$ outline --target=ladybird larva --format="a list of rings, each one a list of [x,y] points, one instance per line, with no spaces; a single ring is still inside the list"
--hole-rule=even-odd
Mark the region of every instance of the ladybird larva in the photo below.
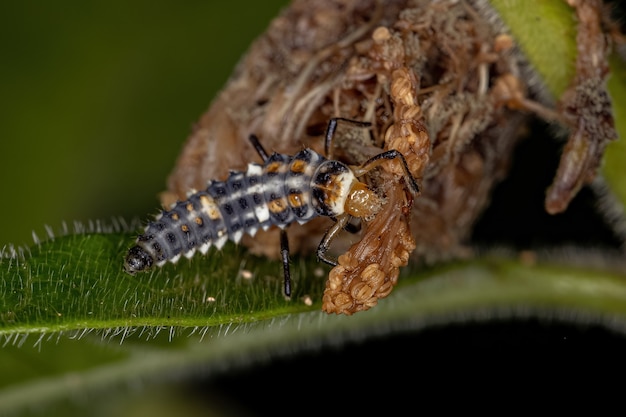
[[[264,160],[263,164],[249,163],[246,172],[231,171],[226,181],[211,181],[205,190],[193,193],[184,201],[177,202],[170,210],[161,212],[154,221],[148,223],[143,234],[138,237],[135,245],[128,252],[124,265],[125,271],[131,274],[170,262],[175,263],[183,256],[190,258],[198,251],[205,254],[212,245],[220,250],[228,239],[238,243],[244,234],[255,235],[258,230],[276,226],[282,230],[281,246],[284,274],[284,290],[286,297],[291,295],[288,244],[284,228],[294,222],[303,224],[318,216],[324,216],[336,219],[336,224],[329,229],[319,245],[317,254],[319,259],[334,266],[336,262],[325,255],[333,238],[340,229],[347,227],[352,217],[364,218],[373,215],[380,209],[381,201],[376,193],[358,179],[385,161],[398,158],[402,163],[408,188],[415,195],[419,194],[418,185],[409,171],[403,155],[395,150],[386,151],[374,156],[359,167],[352,167],[338,160],[328,159],[311,149],[306,148],[292,156],[276,153],[269,156],[253,135],[251,141]],[[349,122],[363,127],[369,124],[342,119],[331,119],[326,134],[328,150],[338,120]]]

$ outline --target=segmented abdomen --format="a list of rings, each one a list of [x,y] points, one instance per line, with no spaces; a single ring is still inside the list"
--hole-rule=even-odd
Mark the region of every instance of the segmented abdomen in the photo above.
[[[125,262],[125,271],[132,273],[149,268],[152,264],[163,265],[166,261],[176,262],[181,255],[191,257],[197,249],[204,254],[212,245],[221,248],[228,239],[238,242],[244,234],[254,235],[260,228],[266,229],[273,225],[283,227],[295,221],[304,223],[326,211],[318,209],[320,202],[311,186],[318,169],[327,160],[312,150],[306,149],[291,157],[281,154],[272,154],[263,165],[250,163],[246,172],[231,172],[226,181],[212,181],[205,190],[191,194],[186,201],[178,202],[168,211],[164,211],[148,224],[143,234],[138,237],[136,246],[130,249]]]

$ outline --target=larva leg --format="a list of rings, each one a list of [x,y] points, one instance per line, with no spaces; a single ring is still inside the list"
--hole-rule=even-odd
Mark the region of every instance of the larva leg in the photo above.
[[[264,163],[265,162],[269,159],[269,155],[261,144],[257,136],[253,134],[252,133],[249,137],[250,142],[262,159]]]
[[[376,155],[365,162],[359,167],[353,168],[354,176],[360,177],[381,164],[387,160],[399,158],[404,174],[405,181],[411,192],[416,198],[420,193],[416,180],[410,172],[406,161],[403,155],[399,151],[392,149],[393,150],[386,151]]]
[[[361,224],[360,222],[356,224],[347,221],[343,229],[349,233],[354,234],[358,233],[361,229]],[[337,222],[337,218],[335,217],[330,217],[330,219],[336,222]]]
[[[283,267],[284,287],[284,293],[286,297],[291,297],[291,284],[289,258],[289,248],[288,237],[285,229],[280,229],[280,241],[281,249],[280,249]],[[269,155],[261,144],[257,136],[252,133],[249,137],[250,142],[265,163],[269,159]]]
[[[361,229],[361,222],[360,222],[356,224],[348,222],[347,222],[345,226],[344,225],[344,230],[348,232],[349,233],[354,234],[358,233]]]
[[[281,255],[283,265],[284,287],[284,293],[286,297],[291,297],[291,281],[290,276],[289,253],[289,248],[288,237],[285,229],[280,230]]]
[[[338,262],[326,256],[326,252],[328,251],[331,242],[336,236],[339,231],[345,228],[351,216],[347,215],[338,216],[336,223],[330,228],[326,232],[319,245],[318,244],[317,255],[318,259],[332,266],[336,266]]]

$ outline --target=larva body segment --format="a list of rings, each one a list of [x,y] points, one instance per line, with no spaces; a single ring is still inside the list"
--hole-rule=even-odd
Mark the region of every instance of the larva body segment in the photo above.
[[[283,228],[294,222],[302,224],[318,216],[339,216],[343,214],[345,201],[356,179],[351,169],[341,162],[327,159],[307,147],[293,156],[274,153],[262,164],[250,163],[246,172],[231,171],[226,181],[211,181],[205,190],[191,194],[186,201],[178,201],[170,210],[161,212],[144,230],[126,256],[124,269],[131,274],[170,262],[175,263],[181,256],[192,257],[197,250],[205,254],[211,246],[221,248],[228,239],[238,243],[244,234],[254,235],[260,228],[265,230],[272,226]]]

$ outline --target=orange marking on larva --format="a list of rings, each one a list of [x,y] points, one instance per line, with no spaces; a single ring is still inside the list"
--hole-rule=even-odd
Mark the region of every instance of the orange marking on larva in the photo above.
[[[216,220],[221,218],[221,215],[217,207],[214,206],[207,210],[207,214],[211,220]]]
[[[305,204],[302,193],[292,193],[294,194],[289,194],[288,198],[290,206],[293,207],[297,208],[302,206]]]
[[[200,200],[204,210],[211,220],[216,220],[221,218],[220,213],[213,199],[208,196],[204,195],[200,197]]]
[[[279,213],[283,211],[287,208],[287,202],[285,198],[278,198],[269,202],[268,207],[269,210],[273,213]]]
[[[303,173],[305,170],[307,166],[306,162],[298,159],[299,160],[294,160],[291,165],[291,171],[294,173]]]
[[[186,208],[188,212],[192,212],[194,209],[193,205],[192,203],[188,203],[186,206]]]
[[[196,217],[194,220],[196,224],[200,225],[201,226],[203,225],[203,221],[201,217]]]
[[[177,213],[173,212],[172,214],[171,212],[170,218],[173,220],[179,220],[179,217]]]
[[[278,173],[283,165],[281,162],[277,161],[270,163],[265,167],[265,171],[268,173]]]
[[[181,230],[186,233],[189,232],[189,228],[188,225],[184,224],[182,225],[181,226]]]

